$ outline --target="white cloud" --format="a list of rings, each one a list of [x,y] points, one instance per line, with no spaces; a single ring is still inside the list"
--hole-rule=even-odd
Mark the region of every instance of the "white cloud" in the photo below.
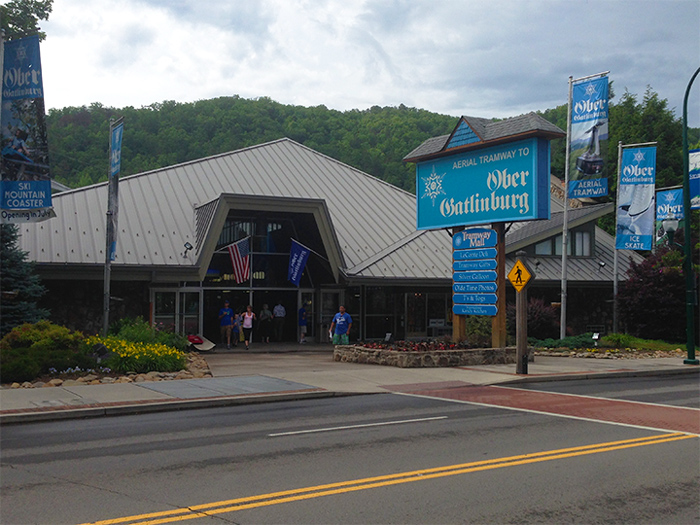
[[[609,70],[618,96],[627,88],[641,98],[648,84],[680,112],[685,87],[700,58],[700,3],[695,0],[591,0],[576,3],[562,0],[424,0],[250,0],[198,2],[194,0],[60,0],[43,28],[48,33],[42,49],[47,106],[60,107],[98,102],[115,107],[147,105],[165,100],[189,101],[236,94],[248,98],[267,96],[280,102],[311,106],[322,105],[341,110],[403,104],[446,114],[507,117],[531,110],[545,109],[566,103],[567,79]],[[691,125],[700,125],[699,84],[691,96]]]

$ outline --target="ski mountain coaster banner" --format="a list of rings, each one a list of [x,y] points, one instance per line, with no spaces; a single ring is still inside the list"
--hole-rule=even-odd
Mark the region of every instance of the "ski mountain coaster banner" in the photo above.
[[[608,196],[608,183],[607,178],[602,177],[605,160],[603,152],[607,149],[600,144],[608,139],[608,79],[606,75],[595,79],[580,82],[573,85],[571,112],[570,160],[569,198],[599,197]]]
[[[417,229],[434,229],[456,226],[541,219],[550,219],[549,175],[550,157],[549,140],[534,138],[421,162],[417,166]]]
[[[2,79],[2,105],[0,109],[2,152],[0,167],[0,223],[39,222],[55,217],[52,205],[46,128],[44,110],[44,95],[38,35],[6,42],[4,48]]]
[[[655,205],[654,207],[655,187],[656,147],[623,149],[622,154],[617,204],[617,216],[616,249],[633,250],[651,250],[653,241],[654,233]]]

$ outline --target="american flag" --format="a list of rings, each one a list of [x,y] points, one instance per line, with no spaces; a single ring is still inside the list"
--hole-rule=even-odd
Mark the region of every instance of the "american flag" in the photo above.
[[[228,246],[228,250],[230,255],[233,267],[235,280],[239,284],[248,280],[250,272],[250,243],[249,241],[250,237],[247,237]]]

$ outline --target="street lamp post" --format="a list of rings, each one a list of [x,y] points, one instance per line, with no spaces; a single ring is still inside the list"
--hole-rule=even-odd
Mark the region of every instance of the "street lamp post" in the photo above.
[[[684,360],[684,364],[700,365],[700,361],[695,356],[695,340],[694,309],[695,299],[691,244],[691,219],[690,196],[689,171],[688,132],[687,106],[690,89],[695,79],[700,72],[699,67],[690,79],[685,93],[683,105],[683,121],[682,125],[684,178],[683,179],[683,204],[685,217],[684,232],[685,236],[684,251],[684,270],[686,281],[686,305],[687,359]]]

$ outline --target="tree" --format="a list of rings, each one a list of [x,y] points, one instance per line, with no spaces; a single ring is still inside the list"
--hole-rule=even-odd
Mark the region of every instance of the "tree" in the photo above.
[[[0,26],[5,32],[5,40],[12,40],[26,37],[37,33],[42,41],[46,38],[46,34],[39,29],[38,22],[41,20],[48,20],[50,14],[52,10],[53,0],[11,0],[5,4],[0,6]]]
[[[621,283],[618,298],[620,318],[628,333],[642,338],[663,340],[671,342],[680,342],[685,340],[685,281],[682,265],[683,255],[677,250],[662,249],[648,257],[639,264],[632,264],[628,272],[628,279]]]
[[[45,292],[45,288],[41,285],[39,277],[34,272],[34,265],[27,261],[27,253],[20,250],[17,245],[18,234],[15,225],[2,224],[0,228],[0,267],[2,298],[0,302],[0,338],[15,327],[25,323],[33,323],[48,317],[49,313],[46,309],[38,308],[37,302]]]

